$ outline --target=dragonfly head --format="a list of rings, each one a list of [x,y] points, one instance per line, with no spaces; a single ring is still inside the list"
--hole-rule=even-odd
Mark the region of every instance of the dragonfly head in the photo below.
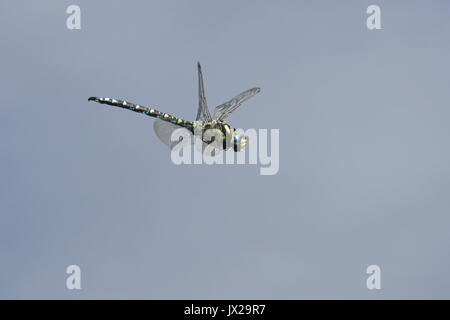
[[[236,130],[234,130],[233,135],[233,147],[235,152],[237,152],[242,151],[245,147],[247,143],[247,137],[244,136],[243,133]]]

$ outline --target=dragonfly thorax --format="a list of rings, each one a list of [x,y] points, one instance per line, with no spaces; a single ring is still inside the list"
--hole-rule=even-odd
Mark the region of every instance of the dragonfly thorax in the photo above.
[[[236,151],[241,151],[245,146],[247,142],[247,138],[243,136],[244,135],[233,128],[223,120],[213,120],[211,121],[202,123],[201,127],[202,141],[208,144],[214,143],[215,147],[220,148],[226,150],[232,148]]]

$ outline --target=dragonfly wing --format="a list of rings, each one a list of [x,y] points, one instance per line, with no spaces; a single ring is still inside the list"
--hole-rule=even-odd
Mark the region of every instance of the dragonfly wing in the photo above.
[[[216,120],[223,120],[226,118],[239,107],[242,103],[246,101],[255,95],[260,92],[260,88],[253,88],[243,92],[229,101],[223,104],[216,107],[214,111],[214,117],[212,117]]]
[[[180,149],[191,144],[193,141],[193,134],[187,129],[169,122],[158,119],[156,119],[153,126],[156,134],[159,139],[172,150],[176,149],[174,148]],[[171,141],[172,134],[177,130],[181,130],[176,134],[181,138],[177,141]],[[181,137],[190,137],[190,139],[184,139]]]
[[[197,121],[201,121],[208,122],[212,120],[210,113],[208,109],[207,103],[205,95],[205,91],[204,86],[202,72],[200,63],[198,63],[198,69],[199,91],[199,105],[196,119]]]
[[[210,156],[214,156],[215,152],[213,149],[210,155],[205,152],[206,148],[209,144],[201,140],[199,136],[194,136],[191,131],[179,126],[159,119],[154,120],[154,130],[158,138],[166,145],[172,150],[176,150],[177,151],[189,146],[193,143],[196,150],[204,155]],[[184,131],[177,132],[177,136],[189,137],[189,139],[181,139],[178,141],[172,141],[171,138],[173,133],[179,129]]]
[[[216,147],[209,150],[210,154],[206,151],[206,147],[211,143],[206,143],[201,140],[199,136],[194,136],[191,131],[179,126],[159,119],[156,119],[154,123],[154,130],[158,138],[166,145],[172,150],[178,151],[186,147],[190,147],[193,142],[196,151],[201,153],[205,156],[216,156],[216,149],[219,150],[221,149],[221,145],[216,145]],[[184,131],[177,132],[177,136],[190,137],[187,139],[181,139],[178,141],[172,141],[171,139],[172,135],[175,131],[180,129]]]

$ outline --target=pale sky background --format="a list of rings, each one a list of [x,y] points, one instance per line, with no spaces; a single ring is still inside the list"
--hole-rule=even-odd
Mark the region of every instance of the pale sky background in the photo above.
[[[0,299],[22,299],[169,299],[268,298],[275,299],[346,298],[373,299],[450,298],[450,104],[450,1],[132,1],[4,1],[0,3],[1,72],[0,143]],[[111,96],[150,106],[190,120],[195,118],[197,103],[196,61],[202,62],[210,108],[255,85],[263,89],[228,119],[236,128],[280,128],[280,170],[276,176],[260,176],[258,166],[174,166],[168,150],[153,133],[153,118],[88,102],[88,96]],[[82,291],[69,291],[65,287],[67,265],[78,264],[82,271]],[[382,30],[369,31],[366,27],[366,7],[373,3],[381,6]],[[366,268],[373,263],[382,267],[382,290],[366,289]],[[81,6],[81,30],[66,29],[66,9],[71,3]]]

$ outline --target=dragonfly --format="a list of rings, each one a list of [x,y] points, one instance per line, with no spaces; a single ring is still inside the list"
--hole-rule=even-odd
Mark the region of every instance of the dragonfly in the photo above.
[[[247,90],[241,93],[230,100],[216,107],[212,117],[208,108],[206,98],[201,65],[197,62],[198,74],[198,85],[199,105],[197,111],[196,121],[188,121],[143,105],[135,104],[125,100],[115,99],[104,97],[90,97],[87,101],[94,101],[99,103],[122,108],[146,115],[155,118],[154,126],[154,130],[161,141],[173,149],[174,146],[184,138],[180,136],[178,141],[172,141],[172,135],[175,130],[182,128],[187,129],[188,134],[200,136],[204,146],[215,142],[215,148],[226,150],[232,148],[235,152],[239,152],[243,150],[247,144],[248,137],[244,136],[241,130],[238,130],[230,126],[225,119],[231,115],[241,104],[260,92],[260,88],[255,87]]]

